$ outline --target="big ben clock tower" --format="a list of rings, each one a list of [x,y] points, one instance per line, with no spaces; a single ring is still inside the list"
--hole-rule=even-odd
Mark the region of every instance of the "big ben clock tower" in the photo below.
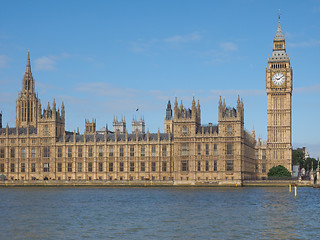
[[[281,30],[280,19],[280,12],[279,14],[279,21],[277,31],[273,41],[273,51],[271,56],[268,61],[268,65],[266,71],[266,81],[267,103],[267,173],[272,166],[282,165],[292,172],[292,133],[291,112],[292,101],[291,101],[293,85],[292,76],[292,68],[290,63],[290,59],[287,55],[285,47],[285,39]]]

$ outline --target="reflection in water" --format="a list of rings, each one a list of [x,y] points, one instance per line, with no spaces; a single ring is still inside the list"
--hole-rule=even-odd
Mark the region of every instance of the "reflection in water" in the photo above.
[[[297,198],[285,188],[41,188],[0,188],[0,210],[1,224],[0,239],[104,239],[108,238],[121,239],[263,239],[307,239],[320,237],[320,230],[318,225],[320,190],[310,188],[299,188]]]

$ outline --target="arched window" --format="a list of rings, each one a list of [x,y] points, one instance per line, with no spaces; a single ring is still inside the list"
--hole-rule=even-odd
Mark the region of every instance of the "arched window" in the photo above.
[[[187,127],[185,126],[183,126],[182,130],[182,134],[185,135],[187,134]]]
[[[227,134],[232,134],[232,127],[233,126],[229,125],[227,127]]]

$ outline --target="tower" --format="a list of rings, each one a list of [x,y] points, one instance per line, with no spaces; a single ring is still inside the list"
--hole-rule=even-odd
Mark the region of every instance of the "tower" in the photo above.
[[[132,124],[132,133],[136,133],[137,132],[140,134],[144,134],[145,132],[145,124],[144,117],[140,117],[140,121],[138,121],[136,117],[133,117]]]
[[[30,54],[28,50],[28,56],[26,70],[22,83],[22,89],[19,95],[16,106],[16,128],[30,126],[36,127],[37,125],[37,118],[40,113],[38,107],[39,109],[40,102],[37,97],[34,90],[34,81],[31,70],[30,58]]]
[[[292,68],[290,63],[290,59],[287,55],[285,45],[285,39],[281,29],[280,20],[280,11],[279,14],[279,19],[277,31],[273,41],[273,51],[271,57],[269,58],[266,70],[266,81],[267,103],[267,171],[274,166],[281,165],[285,166],[291,173],[292,159],[292,146],[291,142],[292,136],[291,112],[292,102],[291,98],[293,86],[292,77]]]
[[[90,121],[86,119],[85,122],[85,133],[88,134],[94,134],[96,131],[96,119],[93,119],[91,123]]]
[[[121,118],[121,121],[118,121],[118,119],[114,117],[113,126],[113,132],[117,132],[123,134],[126,132],[126,122],[124,117]]]
[[[173,132],[173,128],[172,111],[170,99],[167,104],[166,112],[166,116],[164,120],[164,132],[167,133],[171,133]]]

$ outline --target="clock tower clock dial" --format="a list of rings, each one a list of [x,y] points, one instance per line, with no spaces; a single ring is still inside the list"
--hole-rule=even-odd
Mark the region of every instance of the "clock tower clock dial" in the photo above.
[[[285,77],[282,73],[278,72],[280,73],[275,73],[272,78],[272,81],[275,85],[280,86],[284,83],[285,79]]]
[[[268,61],[266,72],[267,111],[267,127],[266,170],[266,174],[272,166],[282,165],[292,172],[292,140],[291,113],[292,99],[291,101],[292,93],[292,69],[290,59],[287,55],[285,45],[285,39],[281,29],[280,20],[280,13],[277,31],[273,41],[273,51],[271,56]]]

